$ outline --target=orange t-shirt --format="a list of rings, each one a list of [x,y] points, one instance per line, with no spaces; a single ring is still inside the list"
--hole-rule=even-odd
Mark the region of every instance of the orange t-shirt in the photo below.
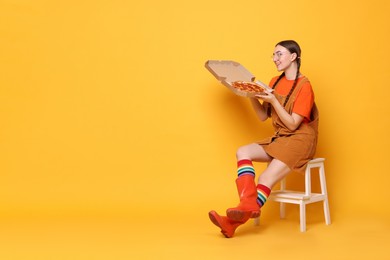
[[[314,93],[311,85],[309,81],[308,81],[303,84],[302,89],[298,92],[294,103],[292,112],[300,115],[304,117],[304,122],[310,122],[310,116],[311,112],[314,102]],[[294,83],[294,80],[289,80],[283,77],[279,82],[275,89],[276,93],[281,94],[279,95],[287,96],[292,87]],[[272,87],[275,83],[278,77],[278,76],[272,79],[269,86]],[[297,80],[299,84],[299,81],[303,78]]]

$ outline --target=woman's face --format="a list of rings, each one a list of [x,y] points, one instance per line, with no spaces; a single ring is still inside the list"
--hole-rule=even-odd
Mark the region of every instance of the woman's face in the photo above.
[[[274,52],[272,58],[273,61],[276,66],[278,71],[284,71],[289,68],[294,61],[295,61],[296,55],[295,53],[291,54],[286,48],[280,45],[277,45],[274,50]]]

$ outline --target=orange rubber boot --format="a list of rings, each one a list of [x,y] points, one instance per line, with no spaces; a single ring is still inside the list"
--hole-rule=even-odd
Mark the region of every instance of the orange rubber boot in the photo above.
[[[244,175],[236,179],[237,190],[238,190],[240,201],[239,205],[236,207],[227,209],[227,216],[231,219],[237,221],[242,221],[246,219],[260,217],[260,207],[257,202],[257,191],[253,176],[248,175]]]
[[[225,216],[220,216],[217,212],[213,211],[209,211],[209,217],[212,222],[221,229],[221,233],[227,238],[231,238],[234,234],[236,229],[241,225],[245,223],[249,218],[245,220],[241,221],[236,221],[232,220]]]

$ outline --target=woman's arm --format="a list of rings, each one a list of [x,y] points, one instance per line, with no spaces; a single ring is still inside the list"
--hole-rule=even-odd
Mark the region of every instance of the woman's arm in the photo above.
[[[254,109],[257,116],[261,121],[265,121],[268,117],[267,112],[263,105],[261,104],[257,98],[250,98],[251,103]]]
[[[297,129],[303,120],[305,118],[299,114],[293,113],[290,115],[278,101],[274,95],[270,92],[269,91],[265,91],[265,96],[264,94],[255,96],[259,99],[264,101],[265,102],[269,102],[274,108],[276,112],[281,120],[289,130],[293,131]]]

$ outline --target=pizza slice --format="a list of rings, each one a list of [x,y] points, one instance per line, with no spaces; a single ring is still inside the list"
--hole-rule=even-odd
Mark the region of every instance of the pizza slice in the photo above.
[[[262,86],[254,82],[239,81],[235,81],[231,84],[234,89],[234,90],[238,92],[237,94],[243,94],[245,93],[245,96],[249,97],[253,97],[256,95],[263,93],[265,90],[266,89]],[[243,92],[245,92],[244,93],[240,93]]]

